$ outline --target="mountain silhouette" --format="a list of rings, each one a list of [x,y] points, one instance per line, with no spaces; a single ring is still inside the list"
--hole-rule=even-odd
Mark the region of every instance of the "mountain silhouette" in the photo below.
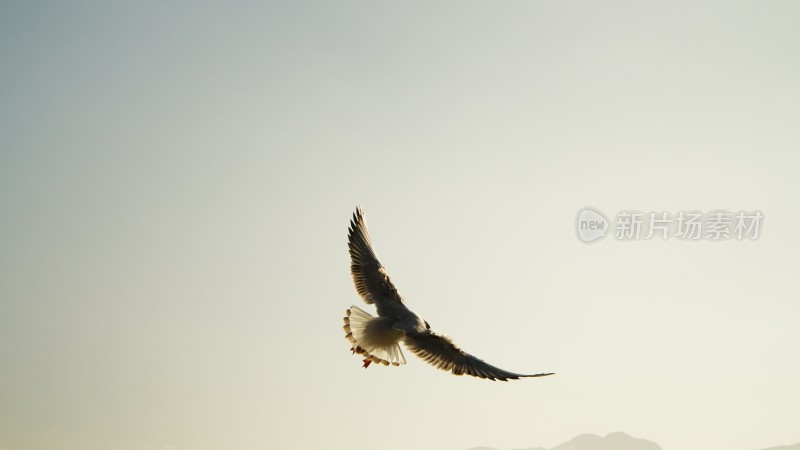
[[[660,446],[653,442],[642,439],[635,438],[621,432],[608,433],[605,437],[592,434],[582,434],[549,450],[662,450]],[[476,447],[468,450],[497,450],[489,447]],[[534,447],[523,450],[548,450],[541,447]],[[778,449],[776,450],[800,450],[800,449]]]
[[[550,450],[662,450],[659,445],[651,441],[635,438],[621,432],[608,433],[604,438],[593,434],[583,434],[555,447]]]
[[[550,450],[663,450],[660,446],[654,442],[643,439],[635,438],[621,432],[608,433],[605,437],[592,434],[582,434],[568,441],[549,449]],[[766,448],[760,450],[800,450],[800,443],[792,445]],[[468,450],[496,450],[496,449],[488,447],[475,447]],[[526,449],[516,449],[519,450],[548,450],[548,449],[541,447],[533,447]]]
[[[800,443],[797,443],[793,445],[781,446],[772,447],[762,450],[800,450]]]

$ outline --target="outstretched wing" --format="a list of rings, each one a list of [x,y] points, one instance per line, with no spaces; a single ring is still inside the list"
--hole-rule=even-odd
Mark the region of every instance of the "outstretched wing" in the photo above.
[[[391,281],[385,269],[378,260],[372,247],[362,209],[358,206],[350,223],[348,239],[349,252],[351,257],[351,271],[356,289],[359,294],[367,304],[379,303],[386,300],[401,302],[400,296]]]
[[[451,372],[455,375],[469,375],[481,378],[504,381],[526,377],[540,377],[550,375],[554,373],[543,373],[532,375],[519,374],[506,371],[491,365],[463,351],[447,337],[428,330],[422,333],[405,335],[404,342],[407,348],[415,354],[430,364],[439,369]]]

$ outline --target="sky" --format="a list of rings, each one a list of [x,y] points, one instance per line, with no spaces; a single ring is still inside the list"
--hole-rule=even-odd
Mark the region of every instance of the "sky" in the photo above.
[[[554,446],[582,433],[624,433],[656,442],[665,450],[748,450],[800,442],[798,293],[800,124],[800,6],[795,2],[301,2],[2,2],[0,11],[0,448],[7,450],[387,449],[460,450],[483,445],[501,449]],[[557,372],[555,376],[502,383],[441,373],[407,352],[407,366],[363,368],[344,338],[341,319],[349,305],[365,307],[352,286],[346,242],[348,221],[357,204],[364,207],[375,250],[410,307],[467,351],[505,369],[522,373]],[[760,211],[765,217],[757,240],[618,240],[610,235],[589,245],[577,238],[575,217],[588,206],[614,220],[618,212]]]

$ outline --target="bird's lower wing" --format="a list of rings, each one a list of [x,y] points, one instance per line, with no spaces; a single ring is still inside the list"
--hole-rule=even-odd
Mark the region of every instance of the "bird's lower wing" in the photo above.
[[[451,341],[448,337],[429,331],[423,333],[413,334],[407,334],[403,340],[408,349],[419,357],[435,367],[442,370],[451,372],[455,375],[469,375],[481,378],[504,381],[526,377],[541,377],[553,374],[551,373],[543,373],[531,375],[513,373],[493,366],[463,351]]]

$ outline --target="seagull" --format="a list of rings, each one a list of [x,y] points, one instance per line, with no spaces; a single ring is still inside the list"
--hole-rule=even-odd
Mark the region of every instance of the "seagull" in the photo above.
[[[529,375],[510,372],[491,365],[460,349],[450,338],[431,329],[430,325],[407,307],[373,249],[361,207],[357,207],[349,226],[348,243],[351,260],[351,271],[356,290],[365,303],[376,306],[378,317],[374,316],[354,305],[347,310],[343,328],[347,339],[352,345],[350,350],[363,356],[363,368],[368,368],[372,362],[386,366],[405,364],[406,360],[399,345],[401,340],[407,349],[436,368],[458,375],[469,375],[485,379],[505,381],[527,377],[543,377],[554,373],[542,373]]]

